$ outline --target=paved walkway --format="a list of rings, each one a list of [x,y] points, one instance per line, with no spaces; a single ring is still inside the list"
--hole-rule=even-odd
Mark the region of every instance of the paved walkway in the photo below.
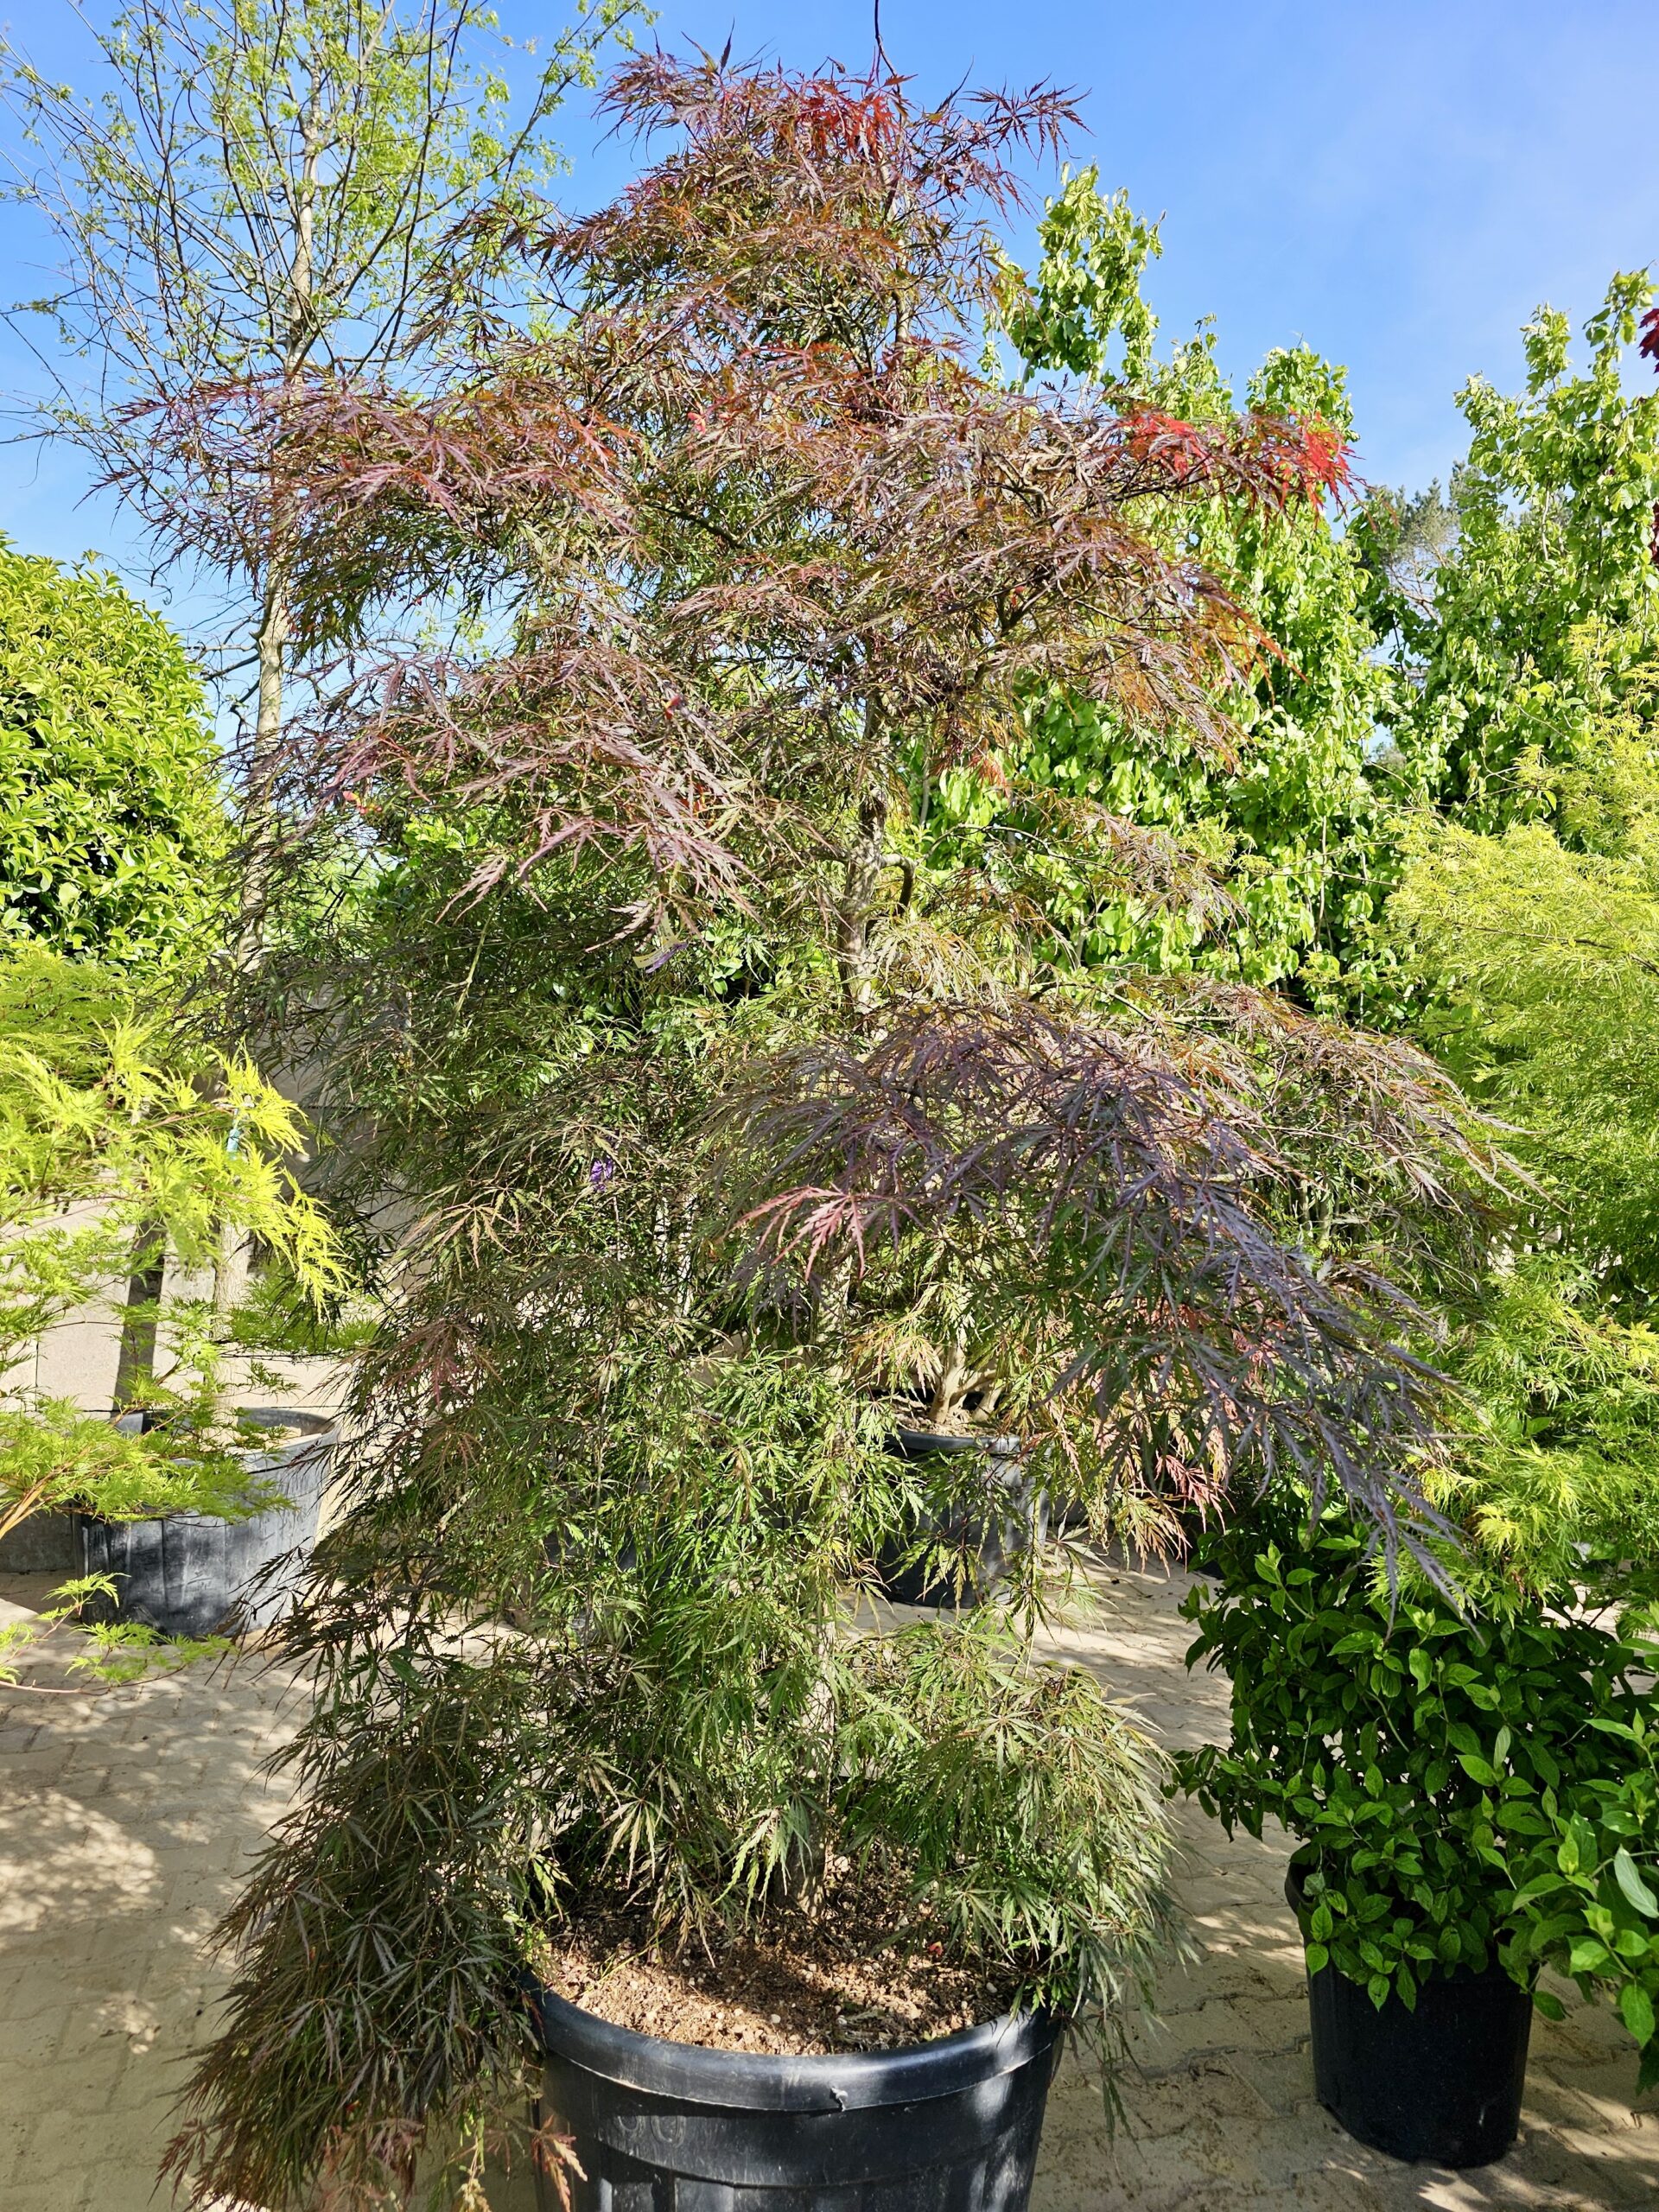
[[[207,2029],[220,1975],[204,1943],[279,1805],[258,1769],[299,1718],[289,1681],[245,1662],[232,1674],[200,1669],[97,1697],[0,1692],[0,2212],[139,2212],[147,2206],[185,2054]],[[1198,1965],[1166,1980],[1162,2024],[1142,2037],[1125,2091],[1130,2127],[1114,2145],[1106,2136],[1097,2086],[1068,2063],[1052,2096],[1033,2212],[1484,2212],[1508,2207],[1582,2212],[1659,2206],[1659,2113],[1651,2097],[1632,2114],[1633,2056],[1615,2022],[1573,1998],[1564,2024],[1535,2022],[1522,2140],[1503,2165],[1461,2176],[1396,2164],[1351,2142],[1313,2101],[1300,1948],[1281,1892],[1286,1845],[1233,1842],[1189,1808],[1179,1815],[1186,1857],[1181,1885],[1204,1954]],[[1179,1578],[1122,1571],[1103,1581],[1100,1619],[1060,1646],[1098,1671],[1168,1742],[1201,1742],[1224,1717],[1224,1685],[1184,1673]],[[46,1586],[38,1578],[0,1579],[0,1604],[38,1605]],[[65,1680],[48,1649],[34,1675],[41,1685]],[[514,2191],[502,2191],[497,2212],[517,2212]]]
[[[25,1669],[31,1689],[0,1690],[0,2212],[134,2212],[167,2200],[151,2194],[185,2056],[206,2031],[222,1976],[205,1945],[282,1803],[258,1770],[301,1718],[291,1683],[244,1662],[232,1672],[203,1666],[97,1694],[67,1694],[61,1653],[71,1631],[56,1630]],[[0,1578],[0,1624],[44,1601],[54,1576]]]

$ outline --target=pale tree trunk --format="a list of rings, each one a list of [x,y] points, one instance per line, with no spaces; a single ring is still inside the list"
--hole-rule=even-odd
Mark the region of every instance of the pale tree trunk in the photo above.
[[[925,1417],[928,1427],[937,1432],[947,1431],[957,1414],[958,1403],[975,1381],[966,1343],[958,1338],[944,1356],[940,1372],[931,1395]]]
[[[256,632],[257,695],[255,722],[243,804],[243,870],[239,887],[238,957],[245,973],[258,966],[265,942],[265,908],[270,888],[275,824],[274,787],[283,740],[287,652],[292,632],[290,521],[288,502],[272,492],[263,589]],[[295,384],[307,363],[314,335],[315,210],[319,163],[331,137],[321,111],[319,88],[314,84],[303,124],[302,151],[287,281],[288,325],[284,338],[283,378],[284,390]],[[214,1269],[213,1303],[217,1319],[223,1325],[246,1292],[251,1255],[246,1237],[226,1224],[221,1229]]]
[[[244,863],[239,890],[240,951],[244,966],[257,966],[263,940],[264,906],[269,888],[273,818],[273,785],[283,735],[286,652],[291,628],[289,591],[289,561],[284,550],[274,545],[269,559],[255,642],[257,670],[257,709],[243,802]]]
[[[292,633],[292,516],[290,501],[272,489],[255,644],[257,671],[256,718],[243,807],[245,858],[240,901],[244,958],[257,963],[264,904],[270,886],[274,785],[283,736],[287,652]],[[303,124],[302,156],[295,201],[295,220],[286,278],[287,327],[283,335],[282,386],[284,397],[305,370],[315,334],[315,228],[318,164],[330,141],[315,83]]]
[[[112,1412],[115,1417],[133,1410],[142,1398],[143,1388],[154,1375],[160,1303],[163,1294],[166,1258],[165,1241],[157,1224],[146,1224],[139,1230],[135,1243],[133,1264],[122,1317],[117,1373],[112,1395]]]

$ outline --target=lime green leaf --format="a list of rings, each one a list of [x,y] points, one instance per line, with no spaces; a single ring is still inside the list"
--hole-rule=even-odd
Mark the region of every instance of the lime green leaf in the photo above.
[[[1621,1845],[1615,1853],[1612,1864],[1615,1878],[1622,1892],[1635,1909],[1648,1917],[1659,1917],[1659,1899],[1639,1872],[1628,1850]]]
[[[1654,2005],[1648,1990],[1639,1982],[1631,1981],[1625,1984],[1619,1993],[1618,2007],[1625,2025],[1638,2044],[1646,2045],[1654,2037],[1656,2023]]]

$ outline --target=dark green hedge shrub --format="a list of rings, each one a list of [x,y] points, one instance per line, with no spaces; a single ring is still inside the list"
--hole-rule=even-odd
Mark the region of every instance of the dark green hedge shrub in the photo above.
[[[1230,1740],[1175,1755],[1177,1782],[1225,1826],[1258,1836],[1275,1819],[1298,1843],[1306,1902],[1301,1918],[1311,1971],[1330,1963],[1382,2004],[1393,1991],[1410,2006],[1427,1975],[1499,1962],[1524,1986],[1548,1966],[1615,2005],[1642,2051],[1641,2087],[1659,2079],[1655,1998],[1659,1995],[1659,1736],[1652,1727],[1654,1648],[1582,1607],[1572,1583],[1537,1594],[1493,1579],[1478,1592],[1443,1593],[1408,1565],[1390,1591],[1369,1533],[1339,1500],[1315,1511],[1289,1491],[1262,1500],[1249,1521],[1205,1535],[1198,1554],[1216,1581],[1198,1583],[1181,1608],[1199,1630],[1186,1659],[1225,1670],[1232,1682]],[[1540,2007],[1559,2018],[1558,2000],[1541,1991]]]
[[[34,943],[73,955],[137,964],[200,938],[224,899],[229,832],[219,762],[199,681],[183,645],[160,614],[135,601],[114,576],[92,565],[71,573],[48,559],[23,556],[0,540],[0,943]]]

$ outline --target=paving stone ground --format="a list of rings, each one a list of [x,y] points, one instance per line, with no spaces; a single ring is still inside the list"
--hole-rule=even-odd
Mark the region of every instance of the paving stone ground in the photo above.
[[[246,1658],[232,1671],[200,1669],[98,1696],[44,1694],[63,1682],[61,1636],[35,1665],[35,1691],[0,1692],[0,2212],[141,2212],[147,2207],[186,2055],[208,2028],[222,1974],[205,1941],[281,1806],[261,1768],[299,1719],[300,1696],[291,1679]],[[1346,2139],[1313,2099],[1300,1951],[1281,1891],[1287,1843],[1229,1840],[1192,1808],[1179,1815],[1184,1853],[1180,1887],[1201,1955],[1163,1982],[1160,2024],[1140,2037],[1123,2088],[1128,2128],[1110,2140],[1097,2085],[1079,2063],[1065,2062],[1052,2100],[1033,2212],[1482,2212],[1659,2210],[1659,2113],[1651,2097],[1632,2111],[1633,2057],[1617,2023],[1567,1993],[1568,2019],[1535,2024],[1522,2139],[1501,2165],[1460,2175],[1391,2162]],[[1097,1618],[1056,1639],[1056,1648],[1097,1671],[1166,1743],[1202,1742],[1224,1719],[1224,1684],[1183,1669],[1186,1630],[1174,1611],[1184,1579],[1119,1567],[1101,1577]],[[43,1581],[0,1579],[0,1621],[42,1602]],[[498,2212],[516,2212],[517,2191],[503,2189]]]

